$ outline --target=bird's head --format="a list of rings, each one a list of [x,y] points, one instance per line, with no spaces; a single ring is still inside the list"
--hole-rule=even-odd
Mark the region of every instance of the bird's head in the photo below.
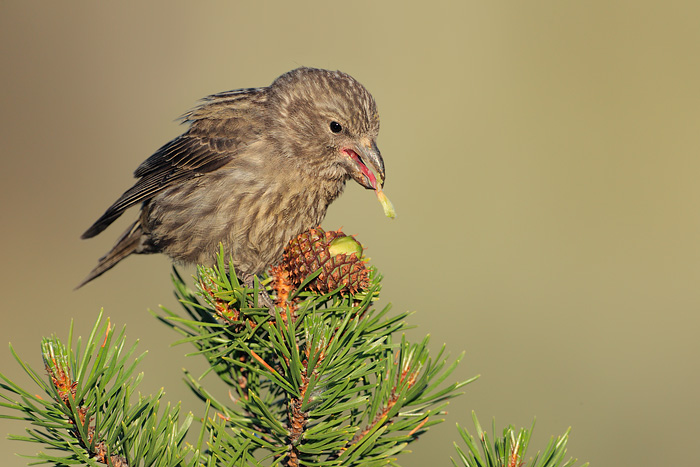
[[[281,76],[268,88],[269,94],[268,102],[274,138],[285,150],[285,154],[300,168],[324,179],[343,182],[351,177],[363,187],[381,192],[385,178],[384,162],[376,143],[379,127],[379,118],[375,101],[369,92],[352,77],[342,72],[308,68],[298,68]]]

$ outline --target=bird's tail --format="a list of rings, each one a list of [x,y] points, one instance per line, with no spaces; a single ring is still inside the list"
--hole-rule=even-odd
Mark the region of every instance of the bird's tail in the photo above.
[[[98,260],[98,264],[80,284],[74,288],[77,290],[89,282],[98,277],[113,267],[123,259],[131,254],[136,252],[141,245],[143,232],[139,221],[136,221],[127,229],[117,241],[113,248],[105,255]]]

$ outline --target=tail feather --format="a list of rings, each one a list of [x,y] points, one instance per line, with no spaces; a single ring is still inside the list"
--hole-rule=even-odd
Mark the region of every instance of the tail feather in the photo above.
[[[89,282],[98,277],[113,267],[119,262],[131,254],[136,253],[142,242],[142,236],[143,232],[140,223],[137,221],[127,229],[117,241],[113,248],[105,255],[98,260],[98,264],[88,275],[74,290],[79,289]]]

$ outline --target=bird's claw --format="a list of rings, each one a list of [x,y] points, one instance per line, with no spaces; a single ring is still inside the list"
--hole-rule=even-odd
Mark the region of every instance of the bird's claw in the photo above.
[[[258,294],[258,306],[264,307],[268,309],[271,316],[275,316],[275,306],[273,301],[267,291],[265,287],[260,285],[260,281],[258,277],[258,284],[256,288],[256,274],[245,274],[242,279],[245,287],[249,289],[256,290]]]

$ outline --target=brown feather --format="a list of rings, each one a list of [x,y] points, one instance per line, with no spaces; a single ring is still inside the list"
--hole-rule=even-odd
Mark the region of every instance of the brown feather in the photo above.
[[[127,209],[141,203],[141,214],[135,223],[81,285],[97,277],[129,254],[163,252],[179,262],[212,265],[220,242],[231,253],[237,271],[246,274],[258,274],[278,260],[288,240],[303,231],[320,223],[329,205],[343,190],[347,179],[360,177],[356,164],[342,151],[343,147],[371,140],[374,149],[379,126],[378,116],[373,98],[360,84],[347,74],[301,67],[281,76],[269,87],[237,90],[211,95],[181,118],[191,125],[186,132],[160,148],[136,169],[137,182],[118,199],[82,236],[88,238],[99,234]],[[336,134],[329,129],[330,122],[340,122],[344,131]],[[377,150],[380,169],[383,173],[383,163]]]

